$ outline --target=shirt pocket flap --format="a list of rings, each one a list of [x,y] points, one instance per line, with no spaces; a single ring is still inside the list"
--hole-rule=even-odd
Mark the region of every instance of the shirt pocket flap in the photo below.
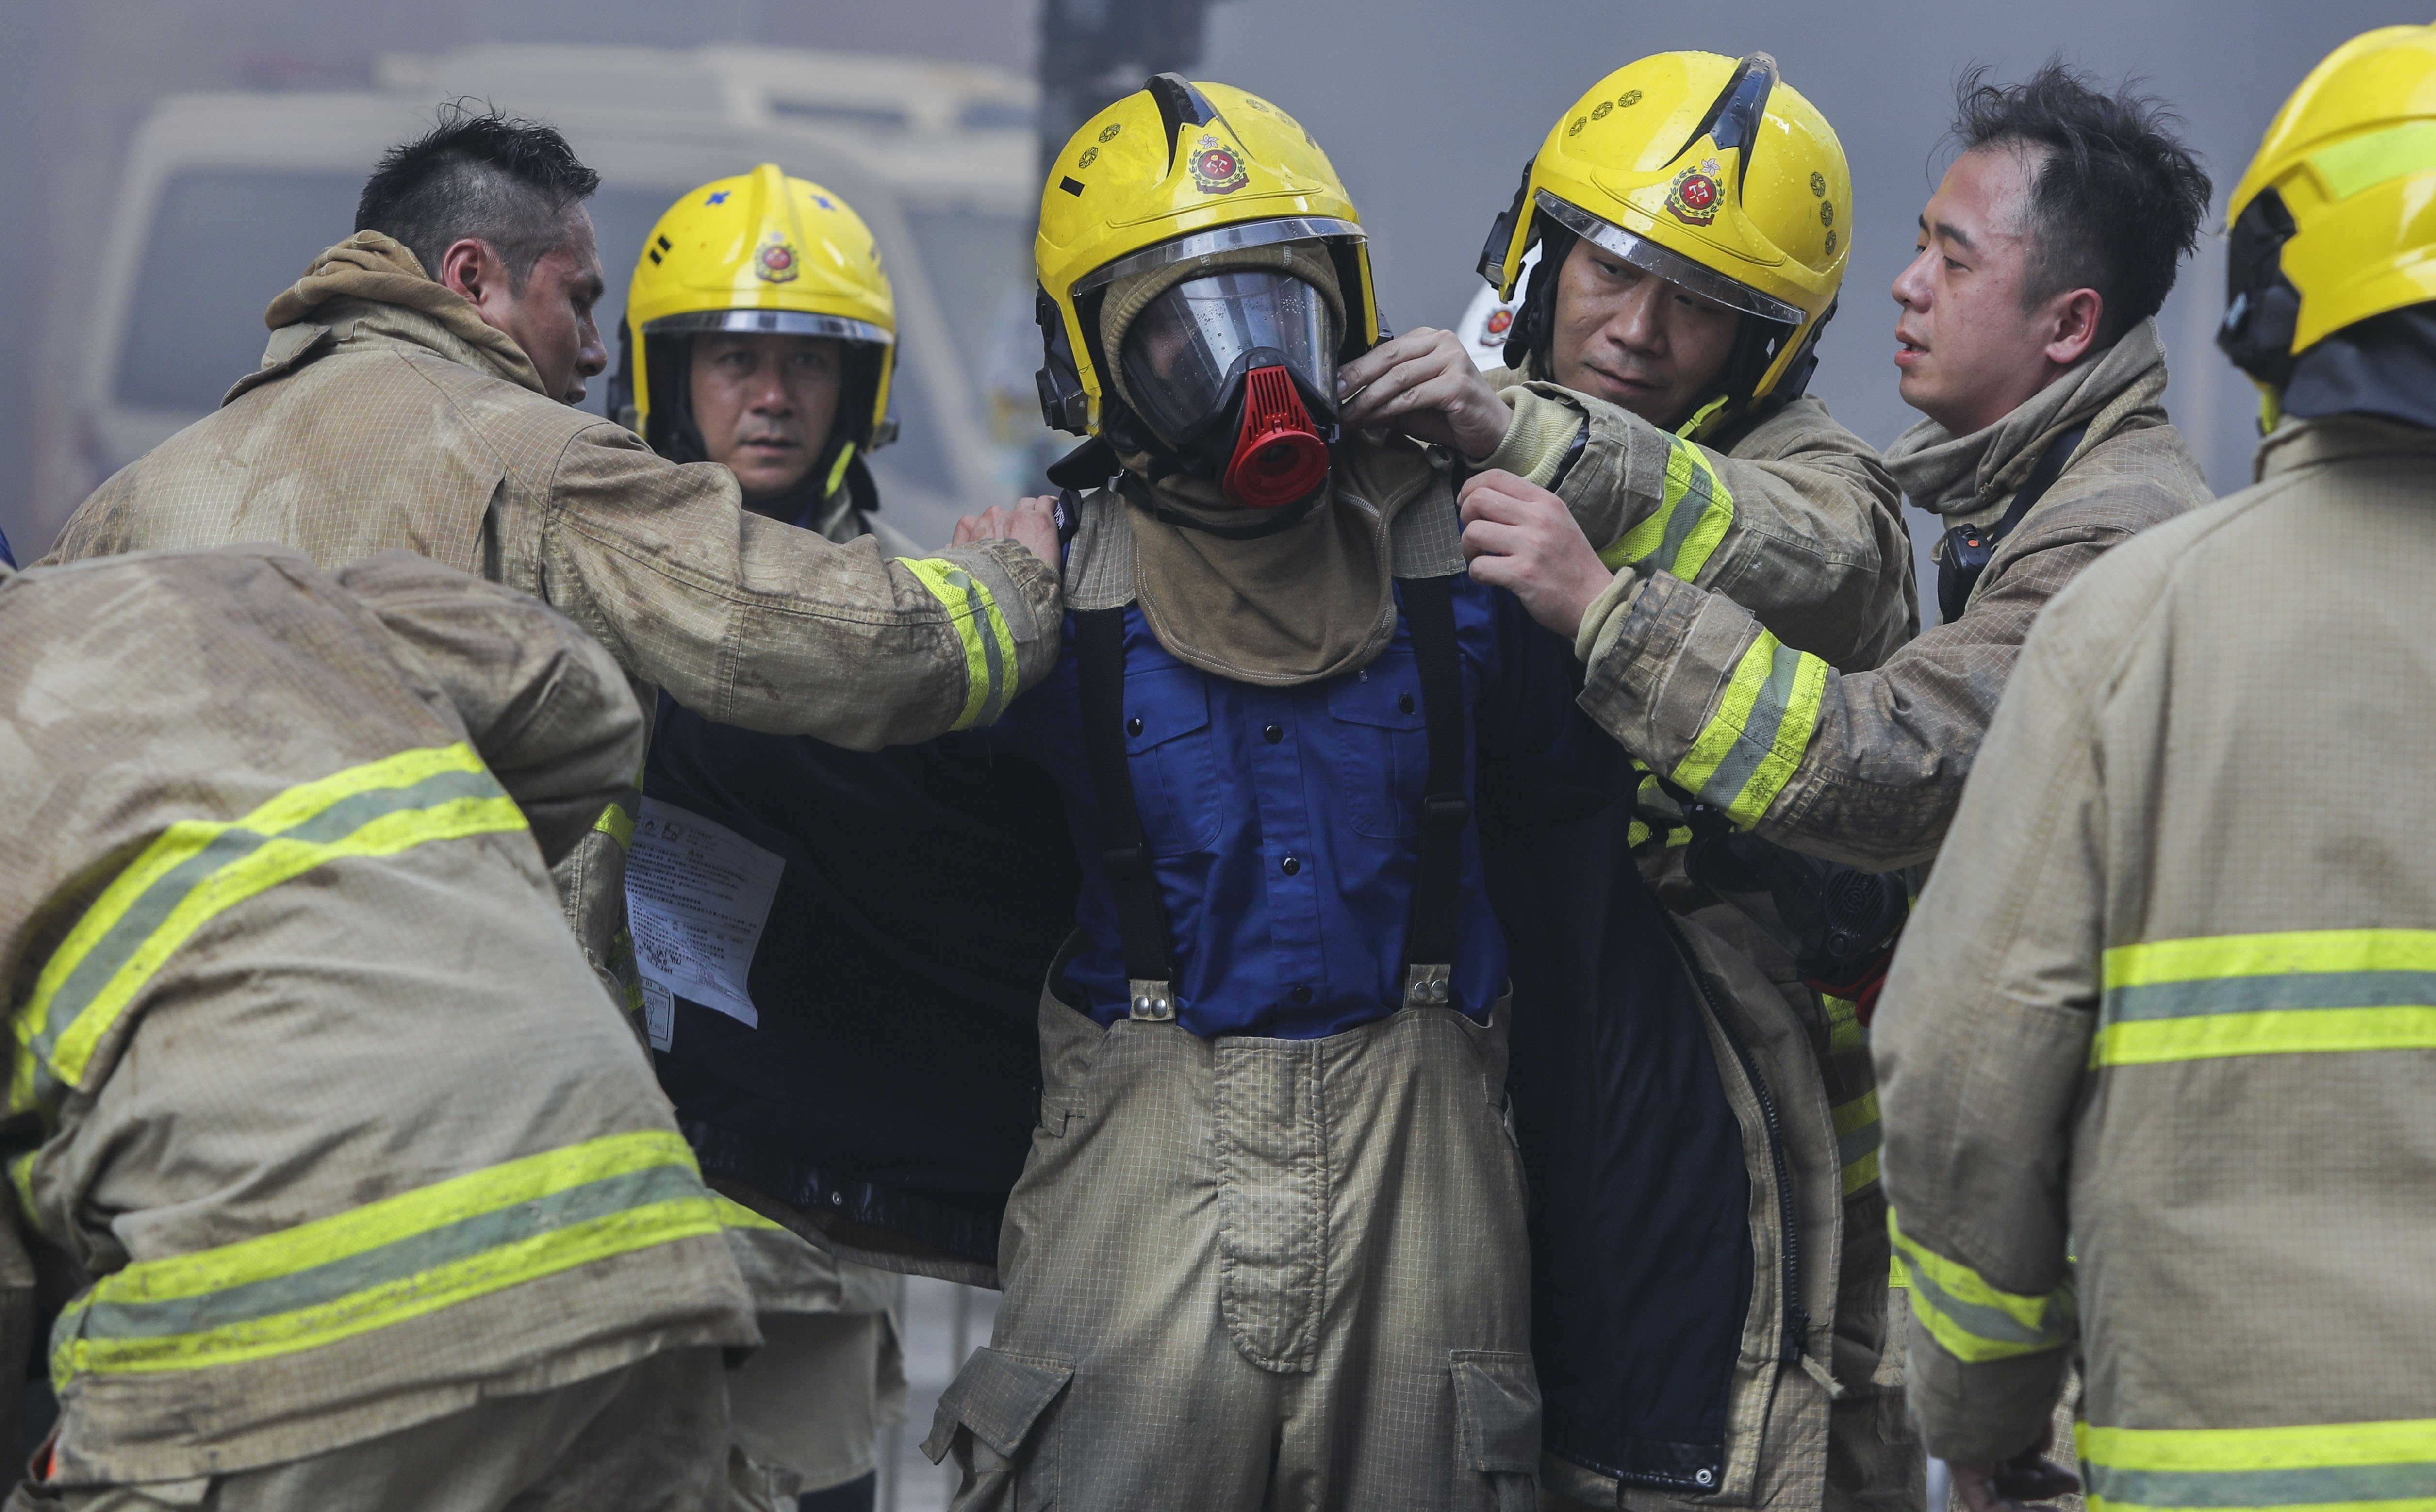
[[[1123,686],[1127,756],[1139,756],[1162,744],[1208,728],[1210,722],[1207,685],[1201,673],[1190,668],[1165,668],[1126,676]]]
[[[1016,1460],[1037,1417],[1070,1382],[1073,1365],[1053,1358],[1013,1354],[983,1347],[976,1351],[941,1397],[931,1442],[942,1445],[956,1422],[970,1431],[973,1436],[1006,1460]]]
[[[1383,655],[1366,669],[1332,680],[1326,689],[1327,708],[1332,717],[1348,722],[1396,730],[1418,730],[1425,727],[1417,662],[1409,655]]]
[[[1541,1400],[1530,1356],[1516,1352],[1453,1351],[1451,1357],[1460,1451],[1468,1467],[1480,1473],[1536,1474],[1540,1463],[1541,1430]]]

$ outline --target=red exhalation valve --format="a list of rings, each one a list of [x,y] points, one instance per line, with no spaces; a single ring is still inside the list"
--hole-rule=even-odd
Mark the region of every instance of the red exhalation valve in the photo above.
[[[1331,464],[1329,454],[1285,367],[1270,366],[1252,370],[1245,376],[1243,422],[1235,447],[1222,481],[1228,498],[1248,509],[1271,509],[1300,501],[1319,486]]]

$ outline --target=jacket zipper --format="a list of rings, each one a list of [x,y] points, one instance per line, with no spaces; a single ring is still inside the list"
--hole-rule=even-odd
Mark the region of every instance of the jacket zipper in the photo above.
[[[1759,1103],[1767,1138],[1776,1183],[1782,1237],[1784,1319],[1779,1363],[1791,1365],[1802,1358],[1809,1317],[1801,1298],[1799,1247],[1795,1203],[1784,1137],[1776,1104],[1756,1062],[1732,1022],[1724,1015],[1672,916],[1666,916],[1665,921],[1684,967],[1738,1059]]]

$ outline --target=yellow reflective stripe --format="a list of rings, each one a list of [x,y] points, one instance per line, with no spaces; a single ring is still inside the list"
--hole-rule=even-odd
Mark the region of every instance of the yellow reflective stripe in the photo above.
[[[1678,438],[1670,438],[1660,507],[1599,553],[1610,569],[1631,565],[1644,570],[1665,570],[1681,579],[1694,582],[1725,536],[1733,517],[1732,496],[1699,445]]]
[[[1784,647],[1771,633],[1762,630],[1744,652],[1727,685],[1720,704],[1671,776],[1675,783],[1726,811],[1734,823],[1747,827],[1759,822],[1794,774],[1818,727],[1828,668],[1820,659]]]
[[[942,559],[896,558],[946,607],[962,642],[967,676],[967,698],[952,728],[961,729],[994,721],[1013,697],[1018,664],[1013,634],[989,590],[954,563]]]
[[[23,1152],[10,1157],[8,1162],[8,1176],[15,1196],[19,1211],[30,1227],[37,1233],[47,1233],[39,1217],[31,1187],[32,1169],[40,1154],[38,1149]]]
[[[62,1385],[77,1374],[193,1369],[277,1356],[331,1344],[606,1258],[721,1230],[684,1138],[664,1130],[604,1137],[461,1175],[291,1228],[190,1255],[139,1262],[103,1278],[63,1313],[54,1332],[53,1374]]]
[[[1882,1138],[1877,1093],[1874,1087],[1861,1097],[1831,1107],[1831,1116],[1837,1139],[1843,1195],[1849,1196],[1879,1177]]]
[[[2149,1508],[2277,1508],[2288,1512],[2436,1512],[2436,1418],[2199,1430],[2147,1430],[2076,1424],[2076,1445],[2088,1483],[2089,1507],[2142,1512]]]
[[[2342,200],[2381,183],[2414,174],[2436,171],[2436,122],[2419,120],[2348,139],[2313,152],[2307,159],[2334,200]]]
[[[2241,1055],[2436,1049],[2436,930],[2353,929],[2188,938],[2115,947],[2103,955],[2101,1021],[2089,1051],[2092,1067],[2152,1064]]]
[[[1644,823],[1637,819],[1629,822],[1627,831],[1627,849],[1638,849],[1646,843],[1650,835],[1649,826]]]
[[[1858,1019],[1856,1004],[1853,1001],[1823,993],[1820,999],[1829,1023],[1829,1051],[1831,1055],[1863,1051],[1868,1048],[1868,1032]]]
[[[97,1044],[176,949],[219,913],[339,857],[389,855],[432,842],[524,828],[524,818],[468,746],[460,744],[404,753],[289,790],[234,824],[186,820],[170,826],[97,897],[44,965],[26,1005],[11,1019],[21,1049],[12,1070],[9,1104],[20,1109],[41,1100],[41,1065],[67,1083],[79,1084]]]
[[[713,1190],[710,1195],[721,1223],[726,1228],[773,1229],[788,1231],[783,1225],[722,1193]]]
[[[2075,1309],[2070,1281],[2044,1295],[2003,1292],[1968,1266],[1918,1245],[1904,1235],[1891,1208],[1887,1222],[1897,1260],[1905,1273],[1901,1282],[1911,1289],[1914,1314],[1937,1341],[1960,1361],[1976,1363],[2040,1352],[2062,1347],[2074,1335]]]
[[[621,849],[631,848],[636,822],[622,805],[613,802],[604,808],[593,826],[594,830],[610,836]]]

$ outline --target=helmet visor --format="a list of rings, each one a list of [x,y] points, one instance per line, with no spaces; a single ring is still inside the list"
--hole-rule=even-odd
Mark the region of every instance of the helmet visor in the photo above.
[[[1187,280],[1164,291],[1133,319],[1124,335],[1121,359],[1130,397],[1153,430],[1173,445],[1193,440],[1223,410],[1234,381],[1249,368],[1281,364],[1323,401],[1334,395],[1337,341],[1332,315],[1321,293],[1301,280],[1275,269],[1241,269]]]
[[[1535,197],[1540,210],[1572,232],[1627,263],[1727,307],[1771,321],[1798,326],[1808,318],[1800,307],[1778,299],[1646,238],[1636,235],[1541,188]]]

